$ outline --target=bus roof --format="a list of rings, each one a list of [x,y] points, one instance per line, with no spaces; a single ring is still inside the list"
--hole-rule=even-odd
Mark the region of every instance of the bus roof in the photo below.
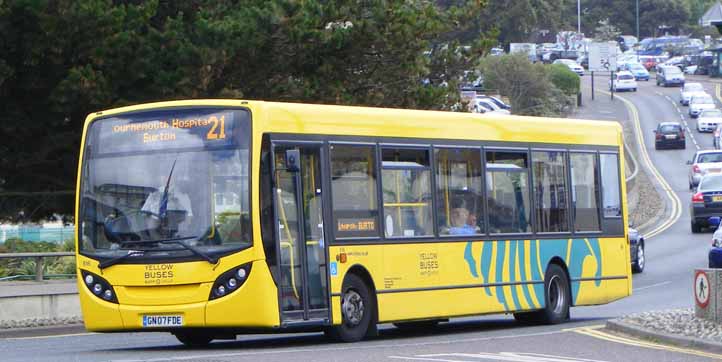
[[[258,133],[289,133],[374,137],[423,138],[433,140],[467,140],[601,145],[618,146],[621,142],[621,126],[618,122],[557,118],[481,114],[441,111],[431,111],[351,106],[344,106],[241,100],[204,99],[162,102],[143,104],[107,110],[89,115],[85,125],[97,118],[161,108],[198,106],[213,107],[248,107],[253,115],[253,132]]]

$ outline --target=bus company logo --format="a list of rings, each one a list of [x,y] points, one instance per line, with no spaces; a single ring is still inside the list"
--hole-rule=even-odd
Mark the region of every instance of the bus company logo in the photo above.
[[[158,284],[163,283],[172,282],[174,275],[173,264],[153,264],[145,266],[144,277],[146,284]]]

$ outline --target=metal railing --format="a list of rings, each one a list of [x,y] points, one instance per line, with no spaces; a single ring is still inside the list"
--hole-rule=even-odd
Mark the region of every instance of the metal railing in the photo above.
[[[75,252],[29,252],[25,253],[0,253],[0,259],[35,259],[36,264],[35,267],[35,281],[43,281],[45,276],[44,275],[44,264],[45,258],[62,257],[68,257],[75,256]]]

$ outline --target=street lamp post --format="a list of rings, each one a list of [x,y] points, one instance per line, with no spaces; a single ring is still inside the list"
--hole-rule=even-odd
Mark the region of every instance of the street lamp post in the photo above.
[[[641,41],[640,37],[639,30],[639,0],[636,0],[636,32],[637,42]],[[636,49],[637,61],[639,64],[639,45],[635,43]]]
[[[577,13],[578,19],[577,23],[578,27],[578,33],[581,33],[581,19],[580,14],[581,16],[580,4],[581,0],[577,0]]]
[[[639,0],[636,0],[636,36],[638,41],[640,40],[639,37],[640,37],[639,32]]]

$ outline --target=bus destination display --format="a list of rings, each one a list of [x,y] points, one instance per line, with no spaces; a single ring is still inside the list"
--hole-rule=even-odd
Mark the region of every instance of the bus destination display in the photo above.
[[[180,115],[178,111],[172,114],[158,115],[151,117],[138,116],[125,118],[113,118],[100,121],[99,137],[100,141],[98,151],[103,154],[107,153],[178,148],[201,147],[221,147],[233,144],[234,115],[233,111],[207,113],[189,112]]]

